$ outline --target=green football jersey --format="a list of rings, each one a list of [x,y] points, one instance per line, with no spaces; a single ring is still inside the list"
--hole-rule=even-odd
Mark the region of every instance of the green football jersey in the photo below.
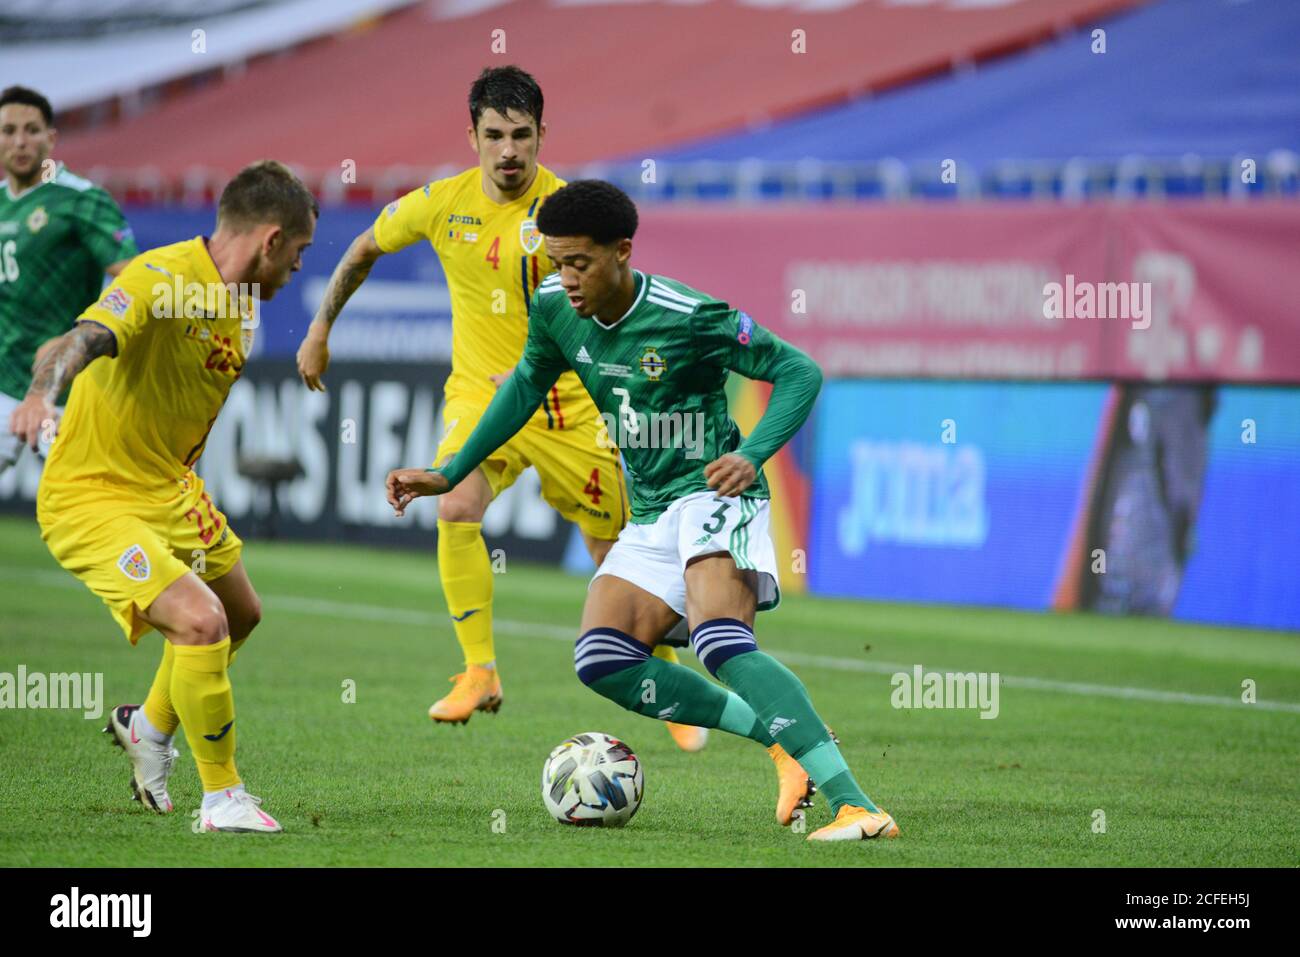
[[[722,455],[736,451],[754,463],[758,477],[743,494],[757,499],[770,497],[761,466],[799,429],[812,407],[821,384],[821,371],[806,355],[759,326],[749,315],[675,280],[634,271],[635,299],[626,314],[615,321],[581,317],[570,304],[556,273],[540,284],[530,304],[529,333],[523,356],[459,454],[441,470],[454,484],[523,425],[524,417],[561,373],[571,368],[577,373],[599,410],[604,424],[592,443],[620,447],[631,483],[632,522],[653,522],[674,500],[708,489],[703,467]],[[728,371],[775,383],[767,411],[752,435],[745,440],[729,414],[725,387]]]
[[[137,255],[133,235],[116,203],[104,190],[58,166],[52,180],[39,183],[14,197],[5,178],[0,185],[0,392],[21,399],[29,387],[35,350],[44,342],[69,330],[84,308],[99,298],[108,265]]]

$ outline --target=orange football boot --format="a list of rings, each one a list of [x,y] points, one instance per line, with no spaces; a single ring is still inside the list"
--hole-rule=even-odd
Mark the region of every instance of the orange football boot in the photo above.
[[[699,727],[671,722],[666,722],[667,728],[678,747],[682,750],[688,752],[698,752],[705,747],[708,737],[708,729]]]
[[[846,805],[841,807],[834,821],[809,835],[807,839],[813,841],[867,840],[877,838],[897,838],[900,834],[900,829],[892,817],[883,808],[873,812],[861,807]]]
[[[776,767],[778,778],[778,799],[776,811],[776,821],[783,826],[788,826],[792,822],[796,810],[812,806],[812,799],[817,787],[798,762],[794,759],[777,743],[767,749]]]
[[[475,711],[498,712],[503,699],[501,683],[497,670],[479,665],[467,665],[466,671],[449,678],[454,686],[451,692],[430,707],[428,713],[430,718],[436,722],[465,724]]]

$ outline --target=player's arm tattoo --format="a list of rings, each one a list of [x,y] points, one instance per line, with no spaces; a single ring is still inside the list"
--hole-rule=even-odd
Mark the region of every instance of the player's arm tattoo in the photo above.
[[[115,354],[117,345],[114,333],[104,326],[93,322],[79,322],[73,329],[61,337],[47,352],[36,365],[28,395],[41,395],[53,406],[59,396],[78,373],[99,356]]]
[[[373,230],[367,230],[353,241],[335,269],[329,281],[315,319],[330,329],[351,296],[367,278],[375,262],[383,253],[374,239]]]

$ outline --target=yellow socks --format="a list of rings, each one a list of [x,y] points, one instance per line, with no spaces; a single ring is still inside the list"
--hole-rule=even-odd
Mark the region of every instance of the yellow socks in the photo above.
[[[492,612],[493,578],[489,556],[481,534],[481,523],[439,521],[437,546],[439,574],[457,639],[463,651],[466,663],[470,665],[485,665],[494,661],[495,654],[492,632]]]
[[[172,643],[164,638],[162,659],[148,694],[143,705],[145,715],[150,725],[159,732],[170,737],[175,734],[180,722],[171,697],[171,686],[175,656]],[[230,640],[227,666],[232,665],[239,647],[248,639],[246,635],[244,639]]]
[[[669,645],[661,644],[656,646],[653,652],[654,656],[672,664],[680,664],[680,660],[674,647]]]
[[[179,718],[172,703],[170,686],[172,681],[174,658],[174,650],[170,641],[163,639],[163,655],[152,685],[143,705],[145,716],[152,727],[162,734],[169,736],[174,734],[179,724]]]
[[[230,653],[230,639],[226,638],[212,645],[174,646],[170,695],[196,762],[204,791],[211,792],[233,787],[240,783],[234,760],[236,735],[233,696],[227,670]]]

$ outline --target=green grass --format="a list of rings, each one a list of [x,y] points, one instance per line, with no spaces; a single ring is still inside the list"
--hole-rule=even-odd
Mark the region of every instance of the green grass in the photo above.
[[[774,776],[761,747],[717,732],[701,754],[681,754],[657,723],[621,710],[583,687],[573,674],[571,636],[579,617],[586,581],[554,570],[512,563],[496,584],[499,653],[507,699],[499,716],[478,715],[465,727],[432,726],[424,712],[460,664],[430,553],[253,542],[244,550],[248,569],[264,600],[265,618],[232,671],[238,708],[240,772],[287,830],[274,837],[192,834],[189,822],[201,795],[184,740],[171,789],[178,813],[156,817],[129,800],[127,761],[79,711],[0,710],[0,865],[161,866],[509,865],[1292,866],[1300,844],[1294,789],[1300,777],[1300,712],[1026,689],[1012,678],[1034,678],[1238,699],[1243,679],[1254,679],[1261,702],[1300,703],[1300,635],[1134,620],[894,605],[789,597],[779,611],[759,617],[758,641],[797,669],[867,791],[899,820],[904,836],[897,842],[815,846],[773,823]],[[131,649],[96,598],[53,563],[30,519],[0,520],[0,671],[104,672],[106,706],[142,699],[157,663],[157,635]],[[539,798],[540,765],[551,747],[574,732],[602,729],[631,743],[646,768],[646,797],[637,817],[623,830],[569,829],[550,820]],[[981,720],[975,711],[895,710],[890,703],[892,663],[1006,675],[997,720]],[[356,703],[341,702],[344,679],[356,681]],[[819,800],[809,826],[829,820],[828,806]],[[1105,813],[1106,833],[1092,832],[1096,809]],[[506,833],[492,830],[496,810],[505,811]]]

